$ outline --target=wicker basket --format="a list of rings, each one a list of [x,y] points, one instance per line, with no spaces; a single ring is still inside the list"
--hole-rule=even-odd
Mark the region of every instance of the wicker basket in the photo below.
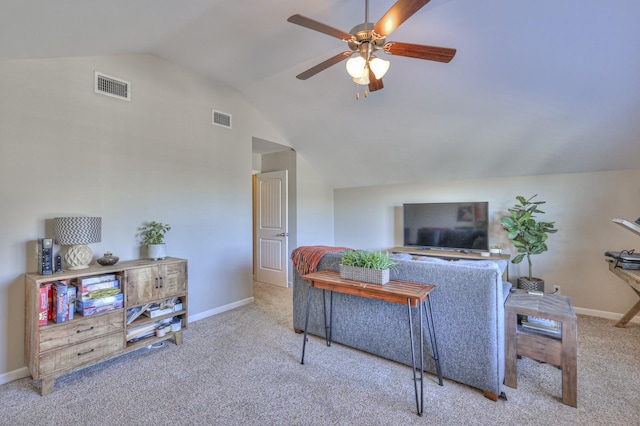
[[[389,269],[382,270],[367,268],[344,265],[340,264],[340,278],[382,285],[388,283],[390,279],[389,273]]]
[[[534,277],[530,280],[524,277],[518,278],[517,283],[519,289],[528,290],[544,291],[544,280]]]

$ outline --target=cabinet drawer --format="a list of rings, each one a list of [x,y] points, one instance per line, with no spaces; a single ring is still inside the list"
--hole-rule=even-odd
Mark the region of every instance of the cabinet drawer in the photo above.
[[[124,336],[122,331],[105,336],[100,337],[71,346],[53,350],[42,353],[40,357],[40,376],[46,376],[67,370],[97,361],[108,358],[122,351],[124,347]]]
[[[40,335],[40,352],[58,348],[108,334],[117,331],[122,330],[124,325],[123,311],[120,309],[107,314],[87,318],[79,317],[70,322],[52,326],[42,329]]]

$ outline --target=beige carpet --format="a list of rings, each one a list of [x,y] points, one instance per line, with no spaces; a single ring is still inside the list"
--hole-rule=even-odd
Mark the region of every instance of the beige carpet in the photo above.
[[[0,425],[228,425],[249,424],[272,425],[350,425],[447,424],[483,425],[487,424],[592,425],[640,425],[640,325],[633,324],[624,329],[614,328],[614,321],[582,316],[578,320],[579,349],[578,360],[578,409],[561,404],[561,371],[552,366],[525,359],[519,360],[518,389],[504,388],[509,401],[491,402],[478,391],[445,379],[444,387],[439,387],[435,375],[425,377],[425,417],[417,417],[410,368],[335,344],[328,349],[321,338],[310,337],[304,366],[299,363],[303,336],[293,333],[291,323],[291,290],[256,283],[255,303],[190,324],[182,346],[169,345],[158,349],[144,349],[56,380],[55,391],[44,398],[39,395],[39,384],[30,379],[18,380],[0,387]]]

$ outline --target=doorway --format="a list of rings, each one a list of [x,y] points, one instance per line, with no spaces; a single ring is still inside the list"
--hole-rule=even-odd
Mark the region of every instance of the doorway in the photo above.
[[[252,183],[253,191],[253,276],[254,280],[286,287],[290,286],[293,268],[290,259],[290,252],[295,246],[297,240],[296,233],[296,167],[297,155],[294,150],[290,147],[256,138],[253,138],[253,179]],[[262,205],[264,200],[272,205]],[[283,172],[286,176],[278,175]]]

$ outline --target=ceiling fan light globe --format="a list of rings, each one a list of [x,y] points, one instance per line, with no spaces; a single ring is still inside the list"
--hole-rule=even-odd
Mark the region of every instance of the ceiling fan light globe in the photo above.
[[[370,82],[368,68],[365,68],[361,75],[355,78],[353,78],[353,80],[356,84],[363,85],[368,85]]]
[[[390,66],[390,62],[376,57],[373,57],[369,62],[369,66],[371,70],[377,79],[381,79],[387,72]]]
[[[361,77],[363,73],[366,64],[366,60],[361,56],[357,56],[349,59],[346,63],[346,68],[349,75],[355,79]]]

